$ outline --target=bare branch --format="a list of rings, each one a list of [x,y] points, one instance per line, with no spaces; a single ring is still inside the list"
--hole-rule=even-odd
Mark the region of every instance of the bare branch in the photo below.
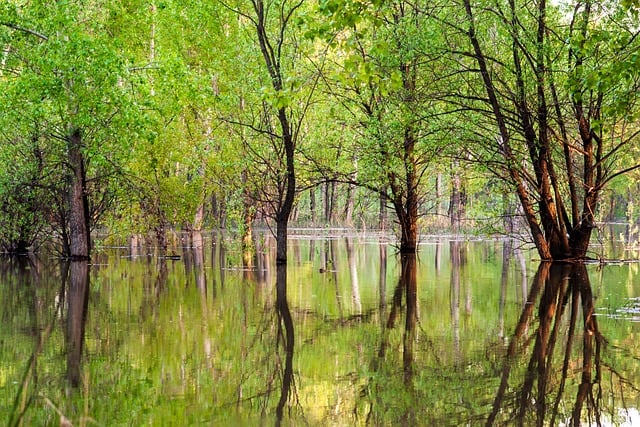
[[[32,29],[22,27],[16,24],[8,22],[0,22],[0,25],[22,32],[35,36],[41,39],[41,40],[48,41],[48,36],[42,33]]]

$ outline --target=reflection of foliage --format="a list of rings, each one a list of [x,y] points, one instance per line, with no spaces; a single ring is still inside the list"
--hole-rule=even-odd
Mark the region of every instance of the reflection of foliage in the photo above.
[[[522,305],[522,284],[510,277],[501,289],[501,242],[461,242],[424,245],[417,264],[417,316],[410,383],[405,370],[406,288],[399,286],[400,265],[389,256],[388,286],[379,287],[379,246],[370,244],[353,244],[360,282],[361,312],[354,303],[345,247],[340,239],[332,241],[334,273],[317,271],[322,264],[322,245],[297,240],[288,275],[288,294],[295,332],[292,391],[284,409],[284,423],[304,425],[400,425],[404,422],[415,425],[484,425],[499,389],[505,358],[513,342],[509,383],[497,424],[508,421],[517,410],[541,322],[537,319],[538,307],[555,300],[557,308],[550,329],[557,336],[553,353],[546,357],[548,401],[545,425],[550,421],[565,360],[565,343],[572,342],[567,374],[556,423],[568,420],[577,398],[584,360],[583,301],[588,301],[587,290],[565,280],[556,286],[540,280],[526,293],[533,304]],[[256,272],[228,268],[220,244],[204,244],[206,286],[195,286],[193,257],[185,248],[182,259],[158,261],[148,257],[124,258],[120,252],[97,252],[94,257],[80,388],[67,394],[63,348],[65,325],[57,321],[37,363],[37,389],[74,424],[92,420],[111,425],[258,425],[273,424],[286,357],[281,324],[275,310],[274,272],[266,270],[274,254],[259,252]],[[0,343],[0,414],[10,411],[27,358],[55,311],[60,288],[60,273],[56,265],[40,261],[20,270],[15,261],[0,260]],[[600,413],[618,415],[615,406],[638,407],[637,330],[638,325],[604,316],[596,317],[598,329],[609,341],[600,347],[600,381],[592,375],[594,401],[610,399]],[[637,265],[624,265],[592,273],[594,300],[614,313],[638,292]],[[24,425],[50,425],[59,423],[59,413],[37,396],[25,414]],[[519,338],[501,336],[498,303],[502,296],[505,330],[522,323]],[[402,296],[393,328],[387,328],[397,288]],[[457,294],[460,304],[456,330],[451,301]],[[572,310],[577,309],[574,337],[568,341]],[[379,355],[382,332],[387,343],[384,358]],[[459,289],[455,293],[447,283],[457,275]],[[524,307],[528,307],[525,324],[517,320]],[[523,423],[534,421],[535,412],[528,411]],[[506,264],[507,277],[514,273],[513,264]],[[440,257],[439,268],[431,261]]]

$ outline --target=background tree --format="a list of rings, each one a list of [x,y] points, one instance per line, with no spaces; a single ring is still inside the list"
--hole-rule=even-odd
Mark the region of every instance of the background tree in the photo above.
[[[136,135],[126,167],[127,181],[131,202],[114,213],[111,222],[123,232],[144,233],[152,231],[157,244],[164,251],[167,245],[167,231],[173,226],[199,230],[203,226],[206,196],[205,188],[207,165],[215,149],[212,133],[213,122],[212,104],[215,92],[212,82],[210,63],[217,52],[212,51],[212,42],[202,35],[204,31],[214,38],[222,32],[217,20],[210,20],[211,5],[193,1],[187,11],[182,1],[168,1],[160,2],[141,0],[121,4],[112,10],[106,25],[113,36],[122,40],[131,63],[130,85],[142,112],[140,134]]]
[[[335,47],[338,72],[335,80],[327,83],[332,96],[342,103],[359,137],[347,149],[347,157],[358,160],[349,164],[359,168],[346,171],[347,178],[377,193],[393,208],[400,228],[400,252],[415,252],[417,247],[419,208],[424,201],[426,174],[430,163],[440,151],[446,134],[446,120],[436,120],[443,111],[437,100],[437,91],[431,68],[434,64],[435,52],[430,49],[431,38],[436,36],[431,30],[422,5],[401,1],[388,2],[383,4],[375,2],[335,2],[324,2],[320,9],[327,15],[328,28],[320,28],[321,34],[328,33],[330,39],[336,38]]]

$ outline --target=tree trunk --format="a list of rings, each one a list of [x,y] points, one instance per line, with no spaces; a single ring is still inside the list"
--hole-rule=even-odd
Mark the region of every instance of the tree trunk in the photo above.
[[[356,188],[355,184],[352,182],[348,184],[347,191],[345,211],[345,222],[347,226],[352,227],[353,225],[353,216],[355,205],[355,194]],[[352,160],[356,170],[351,177],[352,181],[357,181],[357,158],[354,156]]]
[[[414,154],[415,140],[412,129],[406,128],[404,138],[404,155],[405,183],[399,184],[396,180],[394,172],[391,172],[391,189],[393,196],[393,203],[400,226],[401,232],[400,253],[415,253],[417,249],[418,233],[417,221],[418,221],[418,187],[417,162]]]
[[[335,182],[329,182],[325,184],[324,193],[324,211],[325,221],[327,225],[331,225],[333,221],[334,212],[335,192]]]
[[[443,193],[442,188],[443,184],[442,173],[437,173],[436,178],[435,186],[436,192],[435,199],[436,197],[435,206],[435,211],[436,219],[440,225],[440,219],[443,214],[443,208],[442,203]]]
[[[247,171],[246,169],[242,171],[242,180],[244,189],[243,192],[243,223],[241,228],[242,230],[242,249],[243,253],[252,252],[254,248],[252,230],[253,223],[256,217],[257,210],[255,208],[255,197],[247,188]]]
[[[458,170],[454,170],[451,177],[451,188],[449,208],[448,213],[449,213],[451,229],[455,233],[459,233],[461,224],[464,214],[464,189],[461,176]]]
[[[286,184],[284,188],[285,193],[283,198],[283,202],[279,205],[276,214],[276,224],[277,228],[276,235],[276,264],[286,264],[287,258],[287,250],[288,224],[294,201],[296,184],[295,179],[294,152],[294,143],[289,122],[284,108],[280,108],[278,114],[282,132],[282,142],[284,147],[286,159]]]
[[[82,137],[79,129],[73,129],[68,138],[68,157],[70,168],[70,182],[68,195],[69,213],[69,221],[70,259],[79,260],[88,259],[90,254],[89,211],[86,189],[86,180],[85,163],[82,150]]]
[[[315,187],[310,189],[310,215],[312,227],[316,225],[317,218],[316,209],[316,189]]]
[[[349,227],[353,227],[353,214],[355,206],[355,185],[351,184],[348,184],[346,199],[345,204],[345,224]]]
[[[378,219],[379,229],[384,231],[387,227],[388,218],[387,205],[386,206],[387,197],[382,193],[379,198],[379,210]]]

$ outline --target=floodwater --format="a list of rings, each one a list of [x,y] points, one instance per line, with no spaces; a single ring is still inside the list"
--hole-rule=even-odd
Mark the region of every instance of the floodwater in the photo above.
[[[143,425],[308,425],[312,426],[395,425],[633,425],[640,422],[640,265],[632,261],[613,264],[540,264],[532,251],[511,240],[480,240],[425,236],[416,257],[400,257],[388,235],[342,233],[336,229],[307,234],[299,229],[290,239],[288,268],[276,270],[274,241],[265,233],[258,236],[255,256],[245,258],[227,241],[214,234],[183,236],[167,257],[159,258],[146,248],[98,248],[91,263],[66,263],[45,256],[0,259],[0,411],[8,425],[138,426]],[[620,243],[595,249],[609,257],[633,258]]]

